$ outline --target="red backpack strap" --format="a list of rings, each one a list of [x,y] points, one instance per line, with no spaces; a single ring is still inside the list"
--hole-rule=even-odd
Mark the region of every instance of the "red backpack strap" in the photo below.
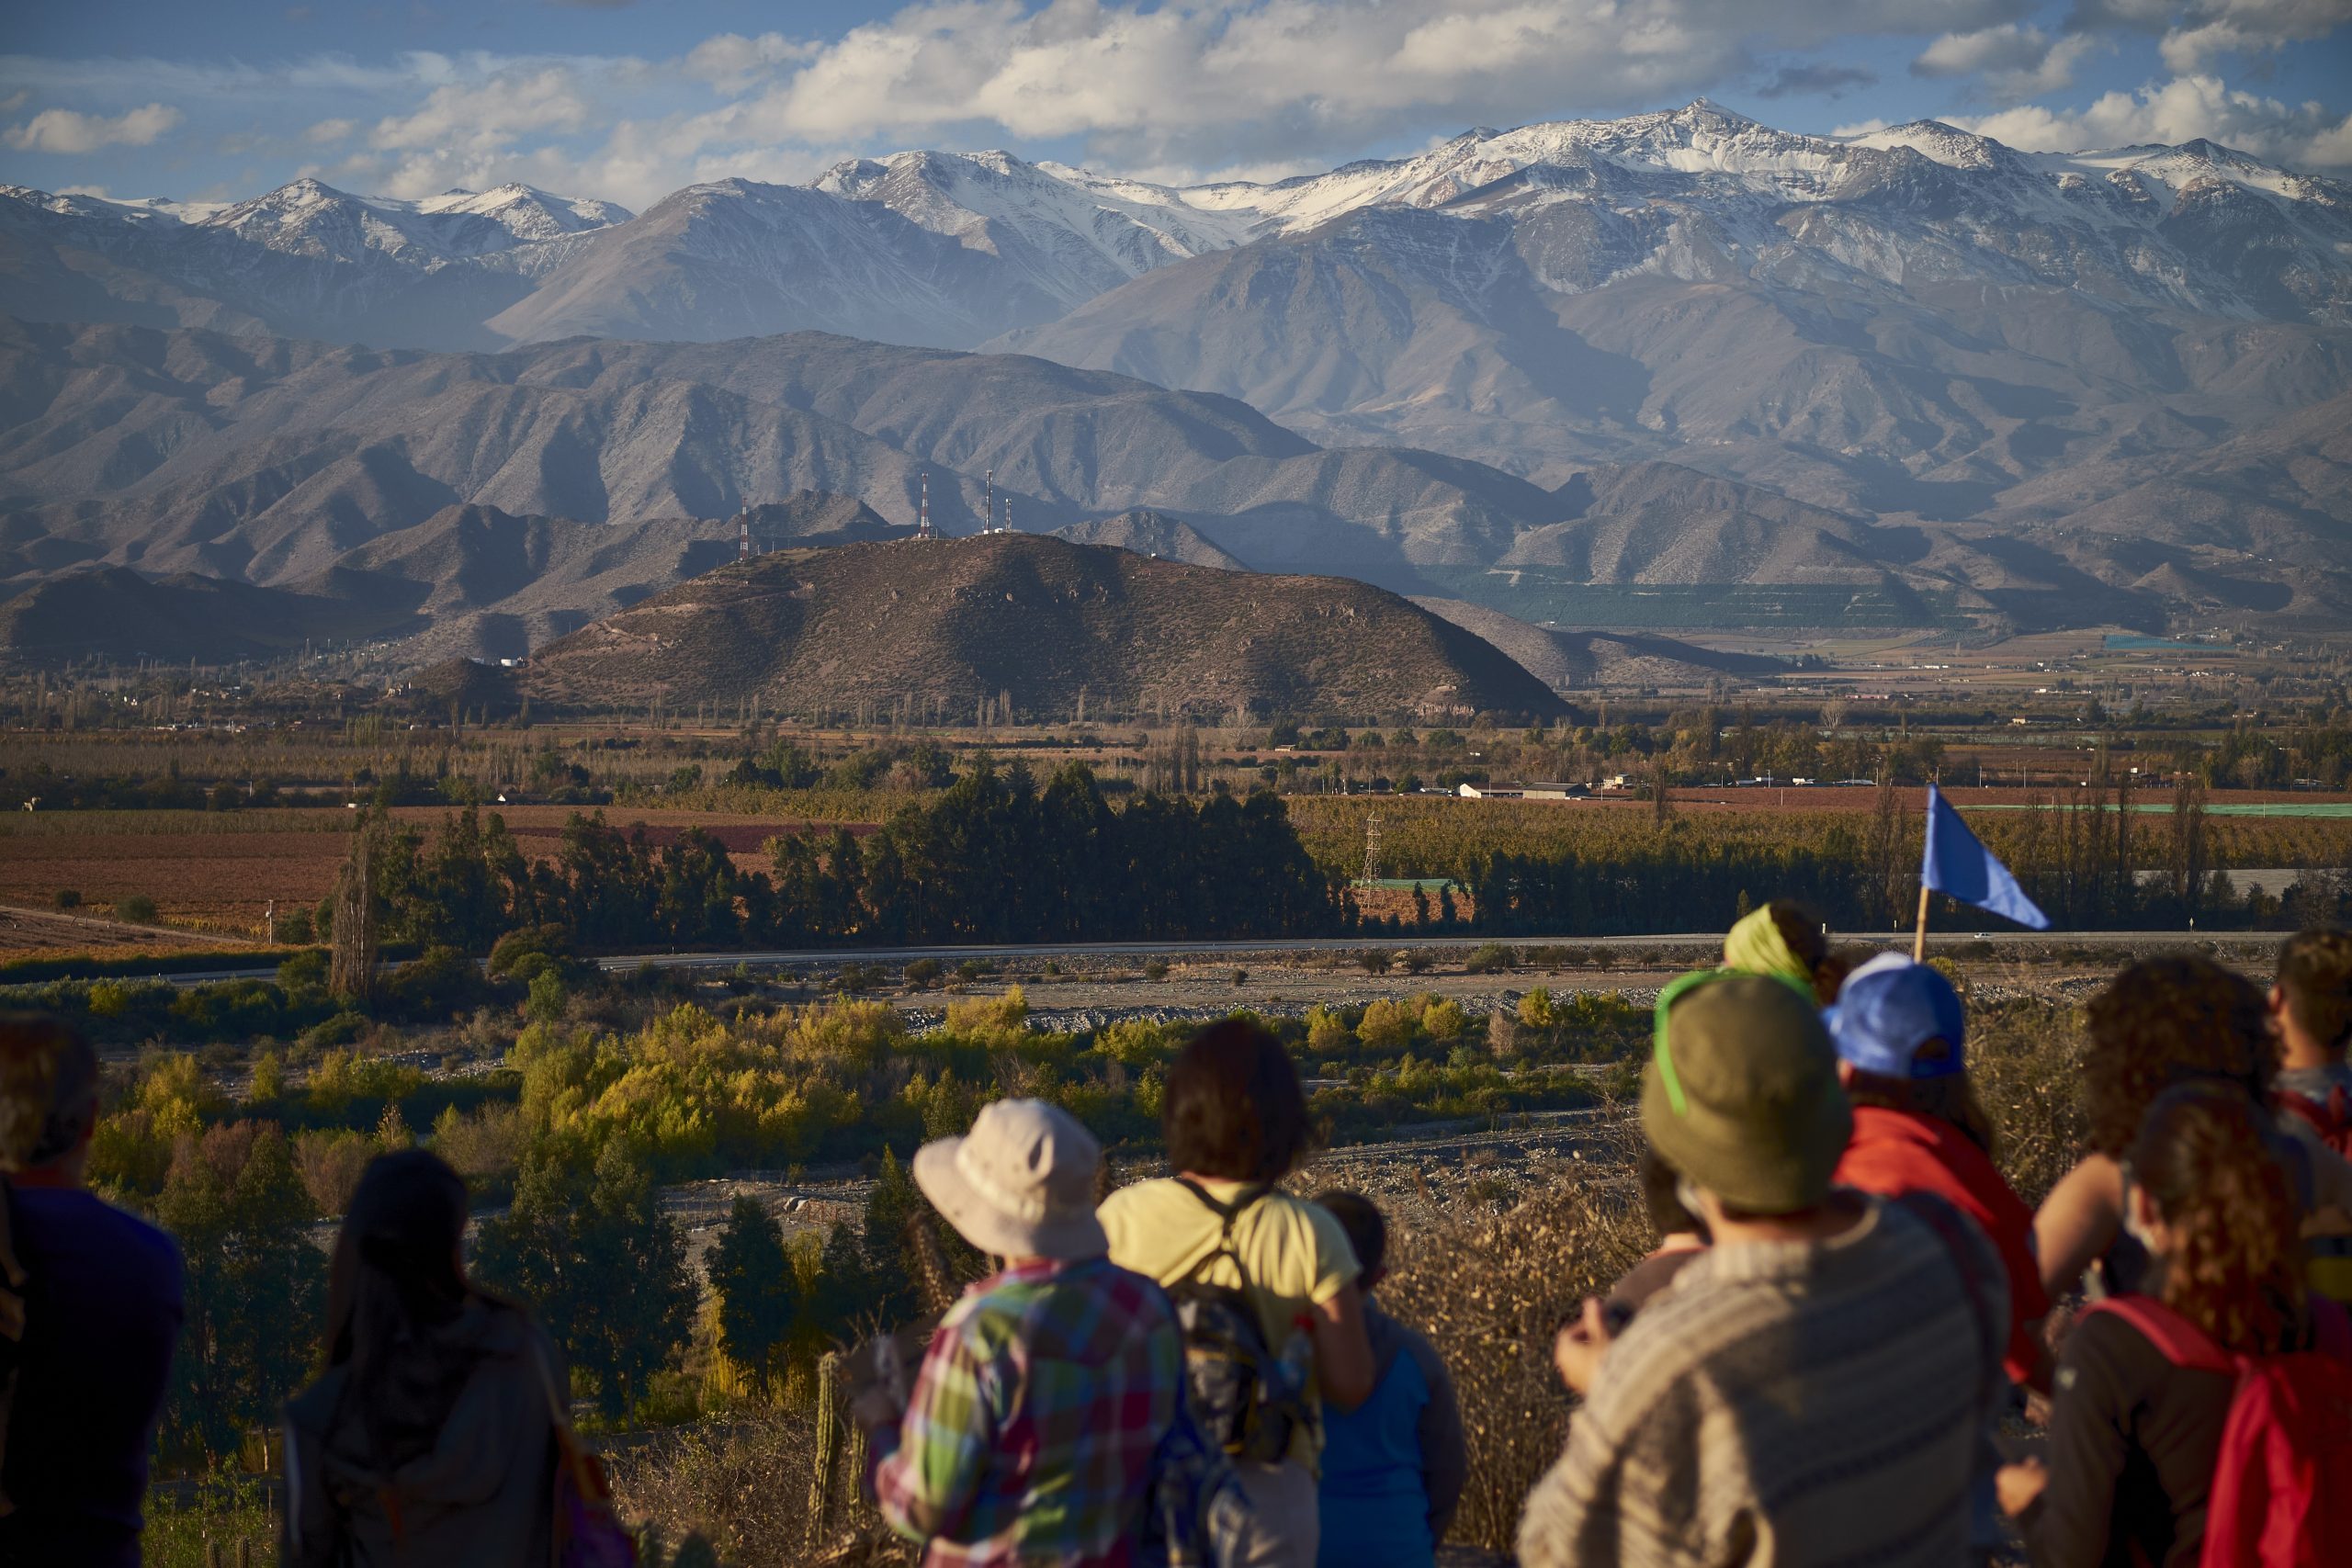
[[[2077,1322],[2100,1314],[2115,1316],[2131,1325],[2175,1366],[2185,1369],[2236,1375],[2240,1371],[2239,1360],[2190,1321],[2158,1299],[2140,1294],[2121,1294],[2086,1305]]]
[[[2329,1100],[2324,1103],[2299,1093],[2281,1089],[2273,1094],[2275,1109],[2296,1117],[2307,1124],[2324,1140],[2330,1140],[2342,1130],[2345,1119],[2342,1089],[2340,1086],[2331,1089]]]

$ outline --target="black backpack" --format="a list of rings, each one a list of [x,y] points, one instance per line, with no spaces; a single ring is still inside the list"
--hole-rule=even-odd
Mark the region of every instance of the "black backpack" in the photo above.
[[[1198,1429],[1235,1458],[1263,1463],[1277,1462],[1286,1455],[1295,1426],[1310,1417],[1304,1399],[1305,1357],[1278,1358],[1272,1349],[1255,1307],[1245,1289],[1212,1284],[1200,1277],[1218,1257],[1229,1259],[1246,1285],[1250,1277],[1232,1243],[1238,1217],[1272,1192],[1271,1183],[1248,1187],[1226,1205],[1191,1180],[1176,1179],[1221,1220],[1219,1246],[1167,1289],[1183,1340],[1189,1410]]]

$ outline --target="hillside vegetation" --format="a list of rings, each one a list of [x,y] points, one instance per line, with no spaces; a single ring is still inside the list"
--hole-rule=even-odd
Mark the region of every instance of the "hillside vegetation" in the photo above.
[[[786,551],[715,571],[565,637],[541,651],[520,683],[533,699],[583,705],[758,699],[775,708],[911,705],[906,716],[927,719],[995,704],[1001,716],[1317,710],[1559,713],[1564,706],[1548,688],[1487,642],[1391,593],[1346,579],[1235,574],[1042,536],[993,535],[966,539]]]

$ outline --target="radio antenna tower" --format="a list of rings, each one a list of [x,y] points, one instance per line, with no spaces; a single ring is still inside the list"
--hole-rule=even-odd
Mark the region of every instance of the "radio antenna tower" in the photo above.
[[[748,509],[739,513],[739,561],[748,560],[752,554],[752,545]]]
[[[992,520],[994,515],[993,487],[993,468],[991,465],[986,471],[987,500],[984,508],[984,532],[987,525],[987,520]]]
[[[1378,880],[1380,876],[1382,839],[1381,818],[1375,813],[1368,817],[1366,826],[1366,840],[1362,880],[1367,883]]]
[[[917,539],[928,541],[935,537],[931,524],[928,502],[928,476],[926,468],[920,473],[921,491]]]

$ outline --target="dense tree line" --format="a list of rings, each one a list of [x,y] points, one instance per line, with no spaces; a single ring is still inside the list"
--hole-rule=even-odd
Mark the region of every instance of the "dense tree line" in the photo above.
[[[640,828],[626,833],[598,818],[573,817],[553,858],[533,862],[497,817],[469,807],[432,838],[372,817],[360,829],[373,843],[367,867],[385,938],[485,954],[502,933],[523,927],[555,931],[578,951],[781,946],[1295,935],[1331,931],[1340,912],[1331,879],[1313,863],[1272,794],[1190,799],[1148,794],[1115,810],[1085,766],[1067,765],[1041,787],[1023,763],[1000,769],[984,756],[933,801],[905,807],[862,840],[847,831],[785,836],[770,843],[772,872],[742,872],[716,836],[694,829],[658,847]]]

